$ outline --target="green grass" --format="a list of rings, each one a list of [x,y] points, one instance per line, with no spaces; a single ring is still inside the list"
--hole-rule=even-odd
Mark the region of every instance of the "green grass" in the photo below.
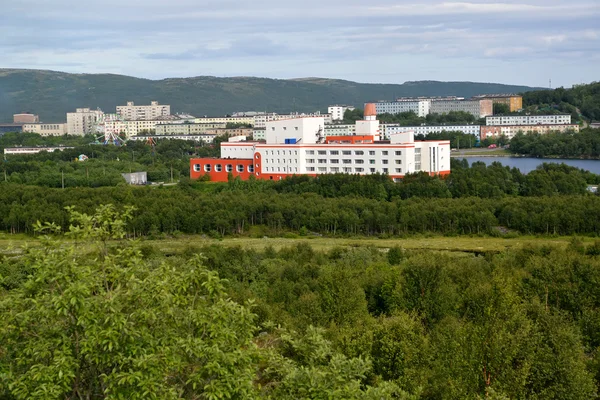
[[[404,238],[382,239],[366,237],[362,238],[338,238],[316,237],[288,238],[235,238],[213,239],[198,235],[184,235],[176,238],[158,239],[146,239],[141,242],[153,246],[163,253],[178,253],[189,247],[200,247],[214,244],[233,247],[238,246],[249,249],[263,250],[268,246],[278,249],[295,245],[301,243],[306,243],[318,251],[327,251],[337,247],[355,247],[370,246],[383,249],[387,249],[396,246],[411,250],[427,250],[464,253],[499,252],[507,249],[533,245],[567,246],[572,237],[525,236],[514,238],[475,237],[464,236],[454,237],[435,236],[429,237],[421,235]],[[27,245],[34,245],[38,243],[37,239],[23,235],[0,234],[0,253]],[[584,238],[585,244],[591,244],[596,239]]]
[[[494,156],[499,157],[497,156],[509,157],[514,155],[507,150],[501,148],[499,149],[477,149],[461,150],[452,152],[451,157],[455,157],[480,156]]]

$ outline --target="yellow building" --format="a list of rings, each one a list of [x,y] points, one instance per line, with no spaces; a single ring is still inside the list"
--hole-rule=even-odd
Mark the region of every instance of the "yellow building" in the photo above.
[[[517,112],[523,108],[522,96],[518,95],[508,94],[507,95],[501,94],[492,94],[490,95],[485,95],[475,96],[476,99],[487,99],[492,100],[493,104],[505,104],[509,106],[510,112]]]

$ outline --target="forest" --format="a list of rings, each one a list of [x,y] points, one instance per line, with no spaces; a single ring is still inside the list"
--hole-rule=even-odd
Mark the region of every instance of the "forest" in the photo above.
[[[167,256],[153,243],[125,238],[139,217],[131,207],[103,205],[86,214],[78,207],[68,209],[69,228],[62,230],[53,223],[35,223],[38,240],[21,249],[0,252],[0,399],[295,399],[590,399],[597,398],[600,378],[600,243],[573,238],[566,247],[553,245],[526,246],[478,255],[428,250],[403,250],[401,239],[389,250],[371,247],[334,247],[316,252],[308,242],[275,250],[269,246],[256,250],[217,244],[205,246],[189,245]]]
[[[593,82],[589,84],[575,85],[571,88],[566,89],[561,87],[553,90],[547,90],[531,91],[523,93],[523,106],[526,111],[541,111],[556,110],[567,113],[571,113],[575,121],[579,120],[578,115],[581,114],[585,119],[593,121],[600,121],[600,82]]]
[[[535,157],[553,157],[576,158],[600,158],[600,131],[597,129],[585,128],[578,133],[568,132],[564,133],[532,134],[518,134],[511,139],[509,150],[513,153]]]

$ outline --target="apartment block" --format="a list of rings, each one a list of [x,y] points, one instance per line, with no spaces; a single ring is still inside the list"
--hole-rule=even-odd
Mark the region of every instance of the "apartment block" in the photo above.
[[[226,129],[226,123],[172,123],[166,124],[156,125],[155,131],[157,135],[191,135],[206,134],[208,131],[218,129]]]
[[[557,114],[555,115],[539,115],[495,116],[490,116],[486,117],[486,125],[495,126],[493,125],[499,126],[503,125],[507,126],[514,125],[542,125],[565,124],[571,124],[571,114]]]
[[[500,136],[504,136],[511,140],[517,133],[532,134],[530,133],[545,134],[552,132],[579,132],[579,125],[575,124],[561,124],[543,125],[515,125],[511,126],[507,125],[498,126],[481,126],[481,140],[485,140],[487,138],[491,138]]]
[[[476,118],[482,118],[493,114],[493,104],[492,100],[486,99],[481,100],[433,100],[431,103],[430,113],[441,114],[446,114],[450,112],[460,112],[460,111],[472,114]]]
[[[430,112],[431,100],[427,99],[398,99],[398,100],[389,102],[385,101],[375,102],[375,106],[377,114],[398,114],[404,112],[413,112],[420,117],[426,117]]]
[[[104,115],[102,111],[98,110],[91,110],[88,108],[77,108],[75,112],[67,113],[67,133],[70,135],[76,135],[81,136],[96,133],[96,127]]]
[[[431,133],[452,132],[460,132],[467,134],[474,135],[478,137],[480,136],[480,125],[443,125],[439,126],[392,126],[387,128],[387,133],[386,137],[392,134],[402,133],[409,132],[414,132],[415,135],[424,135],[426,136]]]
[[[126,106],[116,106],[116,113],[126,120],[153,120],[161,117],[170,115],[171,113],[170,105],[161,105],[156,101],[152,101],[150,105],[135,106],[133,101],[129,101]]]
[[[523,107],[522,96],[513,94],[490,94],[486,95],[475,96],[472,98],[480,100],[487,99],[492,100],[493,104],[504,104],[509,106],[510,112],[515,112],[520,111]]]
[[[344,115],[347,110],[353,111],[356,108],[352,106],[342,105],[333,105],[328,107],[328,112],[331,116],[332,121],[340,121],[344,119]]]

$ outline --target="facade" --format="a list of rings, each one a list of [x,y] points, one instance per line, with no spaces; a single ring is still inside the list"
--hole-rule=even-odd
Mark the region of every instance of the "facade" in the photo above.
[[[258,141],[266,140],[266,128],[253,128],[253,132],[252,134],[253,140]]]
[[[513,94],[491,94],[489,95],[484,95],[474,96],[473,99],[480,99],[478,100],[487,99],[492,100],[493,104],[505,104],[509,106],[510,112],[515,112],[519,111],[523,109],[522,96]]]
[[[65,123],[50,124],[42,123],[27,123],[23,125],[23,132],[30,132],[39,134],[42,136],[62,136],[67,134],[67,124]]]
[[[194,141],[208,143],[212,143],[217,135],[211,134],[199,134],[197,135],[140,135],[129,138],[129,140],[146,142],[149,140],[159,140],[163,139],[172,140],[181,140]]]
[[[509,139],[512,139],[517,133],[521,132],[525,134],[535,133],[542,134],[546,134],[552,132],[579,132],[579,125],[575,124],[568,125],[564,124],[554,124],[552,125],[523,125],[481,126],[481,140],[485,140],[487,138],[491,138],[501,136],[505,136]]]
[[[13,117],[13,122],[16,124],[30,124],[39,123],[39,116],[37,115],[32,114],[28,113],[22,113],[20,114],[14,114]]]
[[[168,123],[164,124],[156,125],[155,130],[156,135],[195,135],[208,133],[208,131],[218,129],[225,129],[226,125],[225,123]]]
[[[4,133],[13,132],[22,132],[23,130],[23,124],[6,123],[4,124],[0,124],[0,135],[3,135]]]
[[[152,101],[150,105],[135,106],[133,102],[129,101],[126,106],[116,106],[116,113],[126,120],[153,120],[163,116],[167,116],[171,114],[170,105],[161,105],[156,101]]]
[[[105,114],[102,124],[105,133],[109,134],[113,133],[118,135],[123,133],[127,139],[140,135],[146,135],[151,134],[156,131],[157,126],[166,124],[183,123],[183,120],[178,120],[175,116],[164,117],[154,120],[138,120],[136,121],[124,120],[117,114]]]
[[[237,128],[233,129],[223,128],[217,128],[211,129],[206,130],[205,134],[211,134],[217,136],[225,136],[248,137],[253,135],[254,129],[250,128]]]
[[[67,113],[67,133],[70,135],[74,135],[81,136],[89,134],[96,133],[96,126],[103,116],[103,112],[99,110],[91,110],[88,108],[77,108],[75,113]]]
[[[493,104],[492,100],[486,99],[480,100],[434,100],[431,102],[430,113],[441,114],[446,114],[453,111],[458,112],[460,111],[470,113],[476,118],[482,118],[493,114]]]
[[[351,136],[355,134],[356,130],[356,124],[326,124],[324,129],[325,133],[325,136]]]
[[[398,114],[404,112],[413,112],[420,117],[426,117],[430,112],[431,100],[427,99],[399,99],[392,102],[387,102],[383,101],[375,103],[376,110],[377,114]]]
[[[505,126],[516,125],[539,125],[566,124],[571,124],[571,114],[557,114],[555,115],[545,115],[501,116],[490,116],[486,117],[486,125],[494,126],[507,125]]]
[[[260,114],[255,116],[252,125],[255,128],[265,128],[267,123],[268,122],[282,120],[287,119],[309,117],[324,117],[326,124],[330,124],[333,122],[331,114],[322,114],[319,112],[314,113],[307,113],[309,114],[301,113],[284,114],[268,113]]]
[[[426,136],[431,133],[436,133],[457,131],[465,134],[469,134],[474,135],[478,137],[480,136],[480,125],[444,125],[440,126],[392,126],[387,128],[387,134],[393,134],[413,131],[416,136],[420,134]]]
[[[232,123],[239,124],[254,125],[255,116],[228,116],[230,117],[224,116],[226,117],[207,117],[195,118],[193,122],[200,124],[204,123],[205,124],[215,123],[222,124]]]
[[[39,153],[43,151],[51,152],[58,151],[62,151],[66,149],[72,149],[75,147],[16,147],[12,148],[4,148],[4,154],[7,155],[31,154],[35,154]]]
[[[356,108],[352,106],[342,105],[333,105],[328,107],[328,112],[331,116],[332,121],[340,121],[344,119],[344,115],[347,110],[353,111]]]
[[[325,121],[323,117],[306,117],[268,122],[265,133],[266,143],[252,142],[233,142],[221,143],[221,158],[199,158],[190,160],[190,175],[193,180],[208,174],[213,181],[227,181],[229,174],[245,179],[253,176],[258,179],[277,180],[294,175],[307,175],[316,176],[321,174],[344,173],[367,175],[377,173],[386,174],[396,180],[409,173],[420,171],[443,175],[450,173],[450,141],[414,141],[414,136],[411,132],[392,135],[390,141],[380,141],[379,121],[376,120],[374,104],[365,109],[365,120],[356,122],[355,135],[325,137]]]

